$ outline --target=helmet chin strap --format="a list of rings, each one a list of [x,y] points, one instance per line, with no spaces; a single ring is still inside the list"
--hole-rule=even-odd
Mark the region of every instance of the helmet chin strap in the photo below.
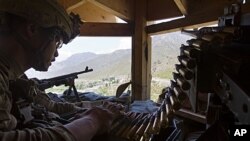
[[[46,46],[47,48],[50,42],[50,40],[47,40],[44,44],[43,43],[39,49],[32,48],[32,45],[26,40],[18,33],[15,33],[14,35],[16,40],[18,41],[26,52],[28,52],[27,54],[29,58],[28,57],[28,61],[30,61],[30,67],[31,67],[38,71],[47,71],[47,68],[44,62],[43,61],[43,53],[46,48]]]

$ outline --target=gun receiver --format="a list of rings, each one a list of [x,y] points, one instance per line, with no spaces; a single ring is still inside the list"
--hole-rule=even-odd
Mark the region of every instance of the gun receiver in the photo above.
[[[89,69],[88,66],[87,66],[84,71],[76,72],[60,76],[47,79],[45,79],[39,80],[38,88],[41,90],[44,90],[54,86],[58,86],[63,84],[68,85],[70,85],[70,82],[75,79],[78,78],[79,73],[80,74],[87,73],[93,71],[93,69]]]
[[[187,30],[183,29],[182,28],[181,33],[192,36],[193,37],[201,38],[204,34],[212,33],[216,31],[221,30],[221,28],[217,27],[204,27],[198,30]]]
[[[67,86],[69,86],[69,88],[67,94],[68,96],[71,93],[72,89],[72,87],[76,98],[78,102],[82,100],[80,98],[79,96],[76,88],[74,82],[75,79],[78,78],[78,75],[81,74],[93,71],[93,69],[89,69],[88,66],[87,66],[84,71],[77,72],[64,75],[48,79],[43,79],[38,81],[37,87],[41,90],[44,90],[54,86],[58,86],[63,84]]]

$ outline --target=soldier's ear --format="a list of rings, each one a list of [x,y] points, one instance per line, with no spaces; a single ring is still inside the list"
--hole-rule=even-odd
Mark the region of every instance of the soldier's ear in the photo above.
[[[38,31],[38,27],[34,24],[27,24],[27,26],[26,30],[29,37],[31,37],[35,35]]]

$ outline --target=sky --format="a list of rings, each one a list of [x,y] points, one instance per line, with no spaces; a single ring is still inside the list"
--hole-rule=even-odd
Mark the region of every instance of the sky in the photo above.
[[[59,55],[56,59],[57,62],[62,61],[66,59],[72,55],[78,53],[86,52],[90,52],[98,54],[103,54],[110,53],[116,50],[123,49],[131,49],[131,37],[78,37],[76,38],[66,45],[62,45],[64,46],[58,50],[59,54]]]
[[[62,48],[58,50],[59,54],[59,56],[55,59],[59,62],[62,61],[66,59],[72,55],[76,53],[89,52],[95,53],[98,54],[103,54],[110,53],[116,50],[123,49],[131,49],[132,44],[131,37],[78,37],[73,40],[73,41],[66,45],[62,45],[64,46]],[[158,23],[170,21],[176,19],[183,18],[183,16],[179,17],[178,17],[170,19],[156,21],[155,23]],[[118,18],[117,17],[117,22],[122,23],[124,23],[125,22]]]
[[[64,44],[58,51],[59,55],[56,59],[56,62],[60,62],[75,54],[80,53],[86,52],[90,52],[98,54],[104,54],[113,52],[120,49],[131,49],[132,44],[131,39],[131,37],[76,37],[76,38],[66,45]],[[40,72],[34,70],[34,69],[30,69],[26,71],[26,73],[28,76],[29,77],[36,77],[40,75],[41,74],[45,74],[48,72]]]

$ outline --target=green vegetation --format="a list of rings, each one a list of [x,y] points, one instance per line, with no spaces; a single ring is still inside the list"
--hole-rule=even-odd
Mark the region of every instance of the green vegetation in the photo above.
[[[63,93],[67,88],[68,90],[68,87],[63,85],[59,86],[56,86],[45,90],[47,91],[45,92],[50,92],[59,94],[63,94]]]
[[[114,96],[116,92],[117,87],[122,83],[117,83],[118,81],[115,82],[115,83],[111,81],[105,81],[105,84],[101,83],[97,82],[99,81],[93,82],[88,83],[90,84],[86,84],[86,81],[77,81],[75,84],[78,91],[79,92],[86,92],[84,91],[94,92],[104,96]],[[166,86],[156,81],[152,81],[151,86],[151,100],[156,101],[163,88],[166,87]],[[66,86],[63,86],[63,85],[61,86],[53,87],[46,90],[46,92],[50,92],[60,94],[64,94],[62,93],[70,87]]]
[[[116,94],[116,90],[119,85],[123,83],[131,81],[128,79],[122,79],[114,77],[106,77],[108,78],[103,78],[100,80],[91,80],[77,79],[75,82],[76,90],[77,88],[78,92],[94,92],[104,96],[113,96]],[[66,90],[70,87],[69,86],[65,86],[61,85],[63,86],[54,87],[46,90],[46,92],[51,92],[59,94],[61,94]]]
[[[165,87],[158,82],[154,81],[152,81],[151,84],[151,98],[150,96],[151,100],[156,101],[157,101],[158,97],[161,93],[162,92],[162,88],[163,88]]]
[[[153,77],[156,77],[164,79],[171,79],[172,77],[172,72],[174,71],[170,70],[164,70],[166,71],[155,72],[157,73],[153,74]]]
[[[97,93],[105,96],[114,96],[115,95],[116,87],[117,89],[116,85],[103,85],[105,86],[100,86],[99,89],[96,90]]]
[[[86,92],[86,91],[98,93],[106,96],[115,95],[116,90],[119,85],[123,83],[131,81],[131,50],[127,49],[128,50],[119,50],[109,54],[101,54],[87,53],[77,54],[82,57],[78,58],[73,56],[68,60],[65,61],[58,64],[60,70],[52,72],[53,76],[60,74],[72,73],[72,70],[78,71],[84,69],[86,65],[90,66],[95,71],[81,75],[79,75],[79,79],[75,80],[75,85],[79,92]],[[177,57],[179,54],[179,47],[186,42],[190,38],[184,37],[179,33],[164,34],[166,35],[154,36],[152,39],[152,54],[151,71],[152,75],[151,90],[151,99],[156,101],[163,88],[167,87],[170,79],[172,79],[172,72],[175,71],[175,66],[178,62]],[[61,93],[68,88],[64,86],[54,87],[47,90],[52,92]],[[87,60],[82,58],[92,58]]]

